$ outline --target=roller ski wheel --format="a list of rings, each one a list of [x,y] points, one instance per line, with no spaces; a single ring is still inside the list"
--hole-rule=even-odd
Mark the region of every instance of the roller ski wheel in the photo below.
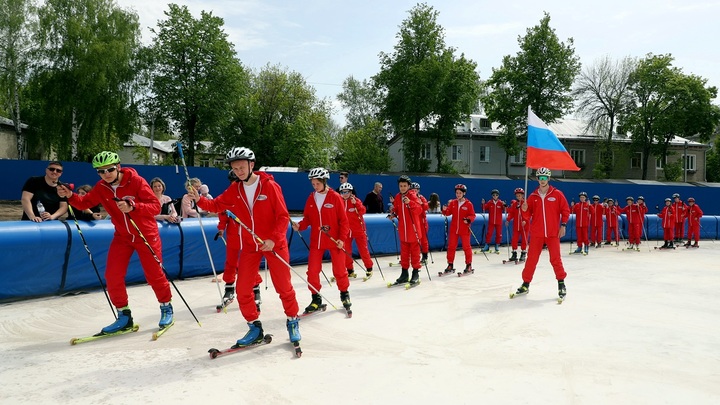
[[[171,323],[161,328],[157,331],[153,333],[152,338],[153,341],[157,340],[160,337],[169,329],[174,325],[174,319]]]
[[[302,350],[300,346],[299,342],[292,342],[294,349],[294,353],[296,358],[300,358],[302,355]]]
[[[209,349],[208,352],[211,359],[214,359],[221,356],[234,353],[255,347],[264,345],[269,344],[272,340],[272,335],[266,334],[261,341],[248,345],[242,346],[235,344],[229,348],[224,350],[220,350],[213,348]]]
[[[458,277],[463,277],[468,276],[474,274],[474,269],[470,269],[472,270],[459,272],[457,274]]]
[[[509,264],[513,263],[517,265],[519,262],[519,260],[503,260],[503,264]]]
[[[216,308],[217,313],[219,313],[221,312],[234,302],[234,299],[224,301],[221,305],[217,305]]]
[[[315,314],[325,312],[327,309],[327,304],[321,304],[318,308],[317,310],[310,312],[305,311],[299,315],[297,316],[301,318],[309,316]]]
[[[372,273],[368,273],[364,278],[363,276],[363,282],[367,282],[368,280],[372,278]]]
[[[404,284],[405,291],[406,290],[408,290],[417,286],[420,285],[421,281],[419,280],[415,282],[408,282]]]
[[[562,304],[565,299],[565,297],[558,297],[557,299],[557,303],[558,305]]]
[[[444,271],[438,272],[438,277],[441,277],[446,276],[455,273],[455,272],[454,268],[452,271]]]

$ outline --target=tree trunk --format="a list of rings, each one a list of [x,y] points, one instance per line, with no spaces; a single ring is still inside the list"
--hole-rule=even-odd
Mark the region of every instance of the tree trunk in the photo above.
[[[78,153],[79,133],[83,123],[79,123],[77,117],[77,109],[73,107],[72,114],[72,118],[71,141],[71,161],[78,161]]]
[[[17,84],[13,84],[13,96],[11,112],[16,138],[18,157],[18,159],[22,160],[26,159],[25,138],[22,132],[21,114],[19,97],[19,93]]]

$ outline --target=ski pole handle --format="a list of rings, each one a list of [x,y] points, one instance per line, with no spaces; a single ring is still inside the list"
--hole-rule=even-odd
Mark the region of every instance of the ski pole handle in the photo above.
[[[178,141],[176,144],[177,146],[179,157],[184,160],[184,155],[182,150],[182,146],[181,142]]]

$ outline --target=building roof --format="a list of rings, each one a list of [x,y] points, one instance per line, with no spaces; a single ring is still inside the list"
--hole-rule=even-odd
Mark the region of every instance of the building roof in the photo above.
[[[171,153],[175,151],[175,144],[179,141],[176,139],[172,139],[163,141],[155,140],[153,142],[153,149],[166,153]],[[133,134],[130,140],[122,145],[128,147],[137,146],[150,147],[150,139],[144,136],[136,134]],[[199,143],[203,146],[206,151],[213,147],[213,143],[209,141],[200,141]]]

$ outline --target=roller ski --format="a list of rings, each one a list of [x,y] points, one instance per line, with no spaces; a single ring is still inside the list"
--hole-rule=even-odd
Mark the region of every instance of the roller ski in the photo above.
[[[174,325],[174,320],[172,303],[168,303],[160,305],[161,313],[161,318],[158,325],[160,329],[152,334],[152,340],[157,340],[161,336]]]
[[[690,248],[699,248],[699,246],[697,242],[693,243],[695,244],[690,244],[690,241],[688,241],[685,245],[684,243],[684,247],[689,249]]]
[[[370,268],[366,273],[365,277],[363,277],[363,282],[365,282],[372,278],[373,272]]]
[[[224,295],[222,299],[222,304],[216,306],[216,311],[219,313],[230,305],[234,301],[235,297],[235,290],[234,285],[225,285],[225,291]]]
[[[474,274],[474,269],[473,269],[471,264],[466,264],[466,268],[461,272],[458,272],[457,275],[458,277],[462,277]]]
[[[521,286],[514,293],[510,293],[510,299],[512,299],[519,296],[526,295],[529,293],[529,283],[523,282]]]
[[[295,356],[299,358],[302,354],[302,349],[300,348],[300,344],[301,336],[299,330],[299,320],[298,316],[293,318],[289,318],[286,322],[287,329],[289,334],[289,339],[293,346]]]
[[[454,270],[453,264],[449,263],[444,271],[440,272],[438,272],[438,276],[440,277],[455,273],[455,268]]]
[[[503,260],[503,264],[507,264],[511,263],[518,264],[519,262],[519,260],[517,256],[517,252],[514,250],[513,249],[512,254],[509,259],[505,260]]]
[[[355,269],[347,269],[348,275],[348,279],[357,278],[357,273],[353,270]],[[336,282],[336,279],[333,275],[330,279],[331,282]]]
[[[316,313],[325,312],[327,309],[327,304],[322,303],[322,297],[318,294],[312,294],[312,300],[310,304],[305,309],[303,313],[298,316],[301,317],[306,317]]]
[[[233,344],[229,349],[220,350],[213,348],[209,349],[208,352],[211,359],[214,359],[218,357],[234,353],[255,347],[264,345],[269,344],[272,340],[272,334],[268,334],[263,336],[262,340],[248,345],[243,345]]]
[[[123,308],[118,310],[118,316],[115,322],[105,327],[97,334],[91,336],[76,338],[72,338],[69,343],[73,345],[121,335],[139,331],[139,325],[134,324],[130,310],[127,306]]]
[[[345,308],[347,318],[352,318],[352,312],[351,308],[352,304],[350,300],[350,296],[348,291],[345,291],[340,293],[340,297],[344,310]]]
[[[673,250],[676,248],[673,243],[673,241],[665,241],[664,245],[659,247],[657,246],[654,248],[657,250]]]
[[[558,283],[558,297],[557,302],[558,304],[562,304],[566,296],[566,286],[565,288],[564,280],[559,280]]]

